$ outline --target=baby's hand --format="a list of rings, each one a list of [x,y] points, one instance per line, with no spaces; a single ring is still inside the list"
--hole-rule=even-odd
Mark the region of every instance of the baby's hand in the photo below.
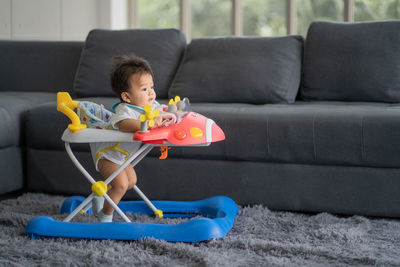
[[[153,127],[151,128],[156,128],[162,126],[162,120],[161,116],[158,116],[154,118],[154,122],[155,122]]]

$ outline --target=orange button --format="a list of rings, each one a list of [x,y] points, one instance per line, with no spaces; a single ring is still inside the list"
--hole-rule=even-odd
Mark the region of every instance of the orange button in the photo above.
[[[181,140],[185,139],[187,135],[185,131],[183,129],[179,129],[174,131],[174,135],[176,139]]]
[[[203,137],[203,133],[201,129],[194,127],[190,129],[190,133],[192,137],[199,139]]]

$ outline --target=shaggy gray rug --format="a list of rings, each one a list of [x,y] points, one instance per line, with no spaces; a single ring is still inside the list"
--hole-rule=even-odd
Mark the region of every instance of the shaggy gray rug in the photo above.
[[[170,243],[153,239],[136,241],[90,240],[84,240],[53,238],[41,238],[37,240],[31,240],[22,233],[28,221],[35,216],[47,215],[60,220],[65,216],[57,214],[64,197],[28,193],[14,199],[0,201],[0,266],[83,266],[94,265],[109,266],[113,265],[124,266],[279,266],[295,265],[320,266],[334,265],[336,266],[351,265],[363,266],[368,265],[391,266],[400,265],[400,220],[372,219],[359,216],[347,217],[340,217],[324,213],[312,215],[284,212],[273,212],[262,206],[242,207],[233,228],[224,239],[215,240],[199,243]],[[166,223],[178,223],[181,219],[159,219],[129,214],[132,221]],[[75,221],[92,221],[93,217],[89,215],[82,215]]]

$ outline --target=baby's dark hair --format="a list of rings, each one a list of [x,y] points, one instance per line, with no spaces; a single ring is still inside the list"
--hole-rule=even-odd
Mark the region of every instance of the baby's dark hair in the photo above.
[[[113,66],[110,77],[111,79],[111,85],[112,89],[115,93],[121,100],[121,93],[128,91],[131,86],[130,81],[130,77],[135,74],[143,74],[147,73],[154,77],[153,72],[148,62],[144,58],[138,57],[134,55],[125,56],[118,56],[113,58]]]

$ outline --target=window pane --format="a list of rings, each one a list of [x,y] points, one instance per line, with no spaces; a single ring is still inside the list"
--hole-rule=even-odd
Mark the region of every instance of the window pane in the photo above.
[[[192,25],[191,34],[192,38],[197,38],[207,36],[222,36],[231,35],[231,20],[232,0],[197,0],[195,1],[191,1],[191,7]]]
[[[278,0],[242,0],[243,12],[243,35],[249,35],[266,36],[285,35],[286,33],[286,1]]]
[[[179,0],[164,0],[160,1],[154,0],[138,0],[139,25],[140,28],[179,28]]]
[[[305,36],[307,32],[309,26],[312,21],[319,20],[343,21],[344,5],[344,0],[297,0],[297,9],[298,25],[297,30],[298,34]]]
[[[355,21],[379,20],[400,19],[400,0],[387,0],[383,1],[369,0],[355,0]]]

